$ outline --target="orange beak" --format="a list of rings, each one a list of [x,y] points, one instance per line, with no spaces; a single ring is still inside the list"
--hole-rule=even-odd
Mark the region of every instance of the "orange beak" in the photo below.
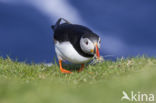
[[[96,43],[96,51],[97,59],[101,58],[100,57],[98,45]]]

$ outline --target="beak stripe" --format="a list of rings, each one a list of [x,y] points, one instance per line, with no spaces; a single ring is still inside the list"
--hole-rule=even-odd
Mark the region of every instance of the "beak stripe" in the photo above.
[[[97,58],[100,58],[99,49],[98,50],[98,45],[96,43],[96,52]]]

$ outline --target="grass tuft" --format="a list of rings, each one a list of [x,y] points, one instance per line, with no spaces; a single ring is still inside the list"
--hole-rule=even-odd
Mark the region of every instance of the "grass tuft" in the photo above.
[[[152,93],[156,94],[156,58],[150,58],[143,56],[141,57],[137,57],[125,59],[118,59],[116,62],[108,61],[94,65],[89,65],[85,67],[85,70],[79,73],[75,71],[71,74],[62,74],[59,69],[56,63],[50,67],[46,66],[43,64],[27,64],[23,62],[12,61],[10,58],[4,59],[0,57],[0,103],[58,103],[67,103],[65,102],[74,103],[121,103],[122,92],[123,90],[128,92],[132,91],[140,91],[146,93]]]

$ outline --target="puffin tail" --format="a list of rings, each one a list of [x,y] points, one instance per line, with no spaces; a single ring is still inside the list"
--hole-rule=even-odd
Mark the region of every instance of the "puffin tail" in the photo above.
[[[55,30],[60,24],[62,20],[66,23],[68,24],[72,24],[70,22],[63,18],[59,18],[56,23],[56,24],[51,26],[52,30],[55,31]]]

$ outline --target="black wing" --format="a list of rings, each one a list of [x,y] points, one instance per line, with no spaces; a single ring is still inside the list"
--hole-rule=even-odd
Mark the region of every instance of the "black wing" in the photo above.
[[[80,25],[74,24],[62,23],[64,24],[61,24],[55,28],[54,33],[54,39],[60,42],[62,42],[69,41],[77,51],[80,55],[87,57],[92,57],[95,55],[85,53],[81,50],[80,45],[80,39],[83,35],[88,34],[94,34],[91,30],[86,27]]]
[[[76,41],[81,38],[82,35],[87,34],[93,34],[93,32],[89,29],[86,27],[79,25],[74,24],[70,24],[64,23],[65,24],[61,24],[58,26],[57,27],[54,31],[54,39],[55,39],[61,42],[66,41],[75,41],[76,39]]]

